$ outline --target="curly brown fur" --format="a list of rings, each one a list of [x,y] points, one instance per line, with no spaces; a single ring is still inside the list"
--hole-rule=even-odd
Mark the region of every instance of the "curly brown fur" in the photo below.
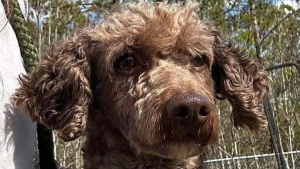
[[[38,121],[58,131],[63,139],[71,140],[85,134],[87,138],[83,148],[85,164],[85,168],[116,169],[144,169],[148,168],[165,169],[195,169],[200,167],[201,159],[199,155],[204,147],[217,139],[218,133],[218,121],[215,108],[215,94],[221,94],[228,99],[232,106],[234,123],[238,126],[246,126],[255,131],[261,129],[265,124],[264,116],[262,110],[262,100],[268,89],[268,77],[261,67],[237,47],[233,47],[224,43],[216,29],[210,23],[199,20],[195,11],[197,4],[188,3],[184,6],[177,4],[154,3],[156,4],[140,3],[134,5],[130,4],[120,7],[109,16],[103,23],[92,29],[82,29],[73,36],[62,40],[51,48],[49,55],[43,58],[35,71],[30,75],[20,77],[21,86],[13,97],[17,105],[24,103],[26,112],[34,121]]]
[[[264,114],[262,114],[263,110],[262,102],[268,90],[268,83],[269,79],[266,72],[262,68],[258,63],[253,60],[249,58],[245,51],[240,50],[238,46],[232,46],[232,44],[225,44],[221,38],[219,32],[215,31],[213,33],[215,37],[214,49],[215,55],[214,69],[213,76],[217,77],[218,80],[216,85],[218,89],[216,92],[221,94],[228,99],[232,106],[232,112],[234,124],[235,126],[248,127],[252,130],[257,131],[262,129],[266,126],[266,122]]]
[[[90,37],[85,35],[83,32],[81,32],[73,38],[66,39],[60,44],[53,45],[48,56],[43,57],[35,71],[32,74],[20,77],[22,87],[18,89],[13,97],[17,105],[23,102],[25,105],[26,113],[35,121],[43,123],[53,129],[58,130],[61,137],[65,140],[70,140],[80,135],[82,131],[84,131],[89,104],[91,103],[92,95],[90,88],[89,78],[90,74],[90,67],[86,52],[90,42],[89,41]]]

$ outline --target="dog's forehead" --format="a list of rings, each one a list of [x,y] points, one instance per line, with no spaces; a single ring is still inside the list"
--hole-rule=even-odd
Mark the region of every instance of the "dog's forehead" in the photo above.
[[[177,53],[193,55],[198,54],[204,54],[209,57],[212,57],[213,53],[212,48],[214,38],[211,33],[211,29],[213,28],[210,23],[200,20],[195,11],[198,7],[197,4],[187,3],[184,7],[180,4],[175,4],[157,3],[153,4],[145,3],[138,3],[138,4],[121,7],[110,15],[103,23],[96,28],[99,41],[106,46],[106,54],[107,58],[114,58],[123,54],[124,53],[136,50],[141,51],[147,56],[168,55],[173,53]]]

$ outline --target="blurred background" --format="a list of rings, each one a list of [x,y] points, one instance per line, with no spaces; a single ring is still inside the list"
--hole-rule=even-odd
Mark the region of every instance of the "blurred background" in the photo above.
[[[267,69],[272,80],[269,94],[264,104],[269,124],[267,130],[257,133],[253,133],[248,130],[234,128],[231,122],[230,105],[225,101],[218,101],[217,109],[220,122],[220,136],[218,141],[206,149],[204,155],[207,168],[228,169],[258,169],[288,168],[295,169],[300,168],[300,62],[300,0],[261,0],[257,1],[251,0],[247,1],[243,0],[196,0],[199,4],[198,14],[201,19],[212,21],[223,34],[225,40],[240,44],[245,49]],[[102,22],[106,14],[110,12],[113,5],[130,2],[140,2],[136,0],[36,0],[29,0],[29,13],[28,18],[30,30],[39,56],[45,55],[50,44],[64,36],[70,34],[76,29],[87,26],[92,27]],[[55,158],[64,166],[74,168],[82,168],[83,162],[80,148],[85,138],[81,138],[71,142],[65,143],[54,134],[54,150]],[[169,4],[178,0],[169,0]],[[156,2],[150,0],[147,2]]]

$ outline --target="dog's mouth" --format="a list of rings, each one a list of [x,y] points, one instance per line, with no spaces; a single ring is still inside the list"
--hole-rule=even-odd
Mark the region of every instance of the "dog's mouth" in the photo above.
[[[207,139],[203,139],[198,137],[200,136],[195,136],[195,135],[189,132],[190,133],[188,133],[184,136],[179,138],[178,140],[174,140],[174,141],[178,141],[179,143],[181,142],[192,143],[202,145],[206,145],[206,142],[208,141],[202,141],[204,140],[209,140]]]
[[[214,129],[213,128],[209,129],[205,129],[201,128],[195,131],[193,130],[189,130],[184,134],[183,135],[174,137],[169,140],[166,140],[166,144],[169,142],[185,143],[196,144],[194,145],[204,146],[208,144],[213,141],[215,141],[216,137],[216,133],[214,133]]]
[[[180,132],[179,136],[175,134],[177,132],[167,131],[174,134],[172,136],[165,133],[165,137],[160,137],[159,142],[158,140],[152,144],[148,144],[144,142],[136,140],[138,144],[135,144],[135,146],[138,150],[138,152],[152,155],[168,159],[183,159],[195,156],[199,154],[206,145],[214,141],[217,137],[213,124],[208,126],[203,126],[196,131],[185,129],[188,130],[184,133]]]

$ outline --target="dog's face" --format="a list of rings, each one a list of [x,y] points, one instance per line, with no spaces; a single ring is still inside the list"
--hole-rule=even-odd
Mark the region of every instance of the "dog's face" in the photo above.
[[[81,31],[72,38],[65,40],[61,46],[54,46],[50,52],[49,56],[42,59],[35,72],[21,79],[22,85],[13,98],[18,103],[25,102],[25,108],[32,119],[39,121],[59,131],[63,139],[68,140],[76,138],[85,130],[86,123],[93,119],[86,120],[91,108],[96,109],[99,117],[105,119],[123,135],[137,152],[156,155],[167,158],[174,158],[181,159],[198,154],[204,146],[216,140],[218,133],[218,121],[215,109],[215,94],[221,94],[227,98],[233,107],[233,120],[236,126],[246,126],[255,131],[261,129],[265,123],[262,111],[262,100],[268,88],[268,79],[266,73],[252,60],[237,48],[224,44],[217,30],[210,24],[199,20],[195,12],[196,7],[193,3],[185,6],[160,4],[140,4],[122,8],[115,12],[96,28]]]
[[[200,21],[195,14],[189,14],[190,11],[174,11],[170,13],[161,11],[166,6],[162,5],[158,7],[149,6],[150,10],[143,15],[137,7],[125,12],[115,13],[96,29],[98,38],[93,48],[98,50],[93,57],[97,61],[99,82],[94,93],[99,93],[95,100],[104,110],[103,115],[119,128],[123,134],[138,151],[145,152],[170,158],[184,158],[199,153],[203,146],[217,139],[218,127],[215,109],[215,97],[214,86],[212,77],[213,49],[214,38],[211,34],[207,24]],[[147,15],[149,11],[153,12],[153,16]]]

